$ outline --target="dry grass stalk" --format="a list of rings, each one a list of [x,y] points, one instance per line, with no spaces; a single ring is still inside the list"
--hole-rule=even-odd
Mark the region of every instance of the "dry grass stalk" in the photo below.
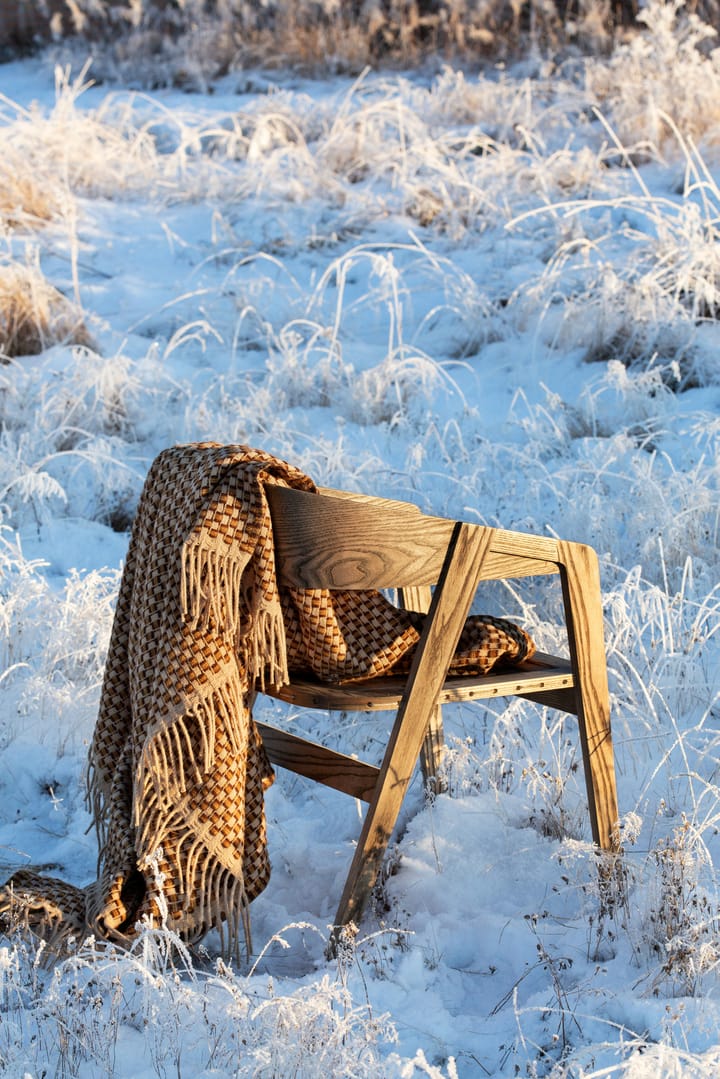
[[[59,209],[49,185],[40,183],[28,170],[22,168],[22,164],[6,145],[0,163],[0,228],[4,227],[13,229],[31,227],[36,227],[51,220]]]
[[[0,267],[0,363],[15,357],[38,354],[53,345],[70,343],[93,347],[92,339],[84,323],[81,312],[45,279],[37,267],[30,265],[9,264]]]

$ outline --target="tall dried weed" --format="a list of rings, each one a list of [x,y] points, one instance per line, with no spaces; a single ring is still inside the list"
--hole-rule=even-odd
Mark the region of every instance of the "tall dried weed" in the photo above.
[[[92,338],[86,326],[82,311],[47,281],[36,263],[20,264],[12,261],[0,266],[0,362],[7,362],[16,357],[38,354],[55,344],[78,344],[92,347]]]

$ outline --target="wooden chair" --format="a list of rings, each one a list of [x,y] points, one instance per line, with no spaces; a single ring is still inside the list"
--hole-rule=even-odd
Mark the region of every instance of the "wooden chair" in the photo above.
[[[271,762],[368,802],[365,820],[335,918],[335,931],[360,917],[376,880],[405,793],[419,756],[426,779],[433,778],[442,752],[441,704],[517,695],[577,715],[593,841],[605,851],[616,851],[618,814],[597,556],[591,548],[581,544],[427,516],[411,504],[338,492],[309,493],[276,486],[268,488],[279,582],[296,587],[338,589],[397,588],[403,606],[428,613],[408,677],[383,677],[342,686],[322,683],[310,675],[297,676],[285,687],[266,687],[264,692],[304,708],[355,711],[397,710],[382,764],[377,767],[263,723],[257,723]],[[539,654],[512,671],[473,677],[446,675],[479,582],[537,575],[560,574],[570,658]]]

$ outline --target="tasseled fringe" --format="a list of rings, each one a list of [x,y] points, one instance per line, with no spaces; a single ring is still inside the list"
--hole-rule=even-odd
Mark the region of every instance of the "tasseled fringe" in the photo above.
[[[234,875],[217,862],[208,859],[205,863],[201,877],[202,884],[200,890],[201,904],[194,918],[198,924],[217,929],[220,937],[221,951],[225,954],[238,955],[241,931],[244,937],[247,959],[252,953],[252,943],[248,900],[242,878]]]
[[[95,758],[92,745],[88,757],[86,780],[85,803],[93,819],[87,829],[88,833],[94,827],[97,836],[99,853],[98,860],[98,873],[102,862],[103,852],[106,848],[114,810],[119,792],[118,785],[124,777],[113,776],[108,784]],[[127,771],[128,775],[132,771],[129,756],[130,751],[128,747],[127,754],[120,763]]]
[[[234,754],[244,756],[247,752],[249,725],[249,715],[243,688],[238,679],[230,679],[203,696],[198,695],[185,702],[185,709],[156,727],[149,735],[143,749],[133,784],[136,795],[136,806],[154,788],[166,810],[171,807],[174,792],[184,793],[190,784],[200,784],[211,771],[215,763],[216,729],[220,723]],[[199,754],[193,747],[199,733],[200,739]],[[139,825],[135,808],[135,826]]]
[[[214,736],[216,723],[220,723],[230,743],[234,753],[244,755],[247,751],[250,718],[244,688],[239,679],[233,679],[218,686],[209,696],[199,699],[191,704],[192,711],[203,729],[203,747],[206,752],[204,759],[205,772],[214,765]],[[208,735],[206,747],[204,724],[208,724],[213,732],[212,741]]]
[[[188,828],[188,823],[176,800],[192,784],[200,784],[214,766],[217,725],[221,725],[235,753],[244,757],[247,753],[250,722],[243,682],[235,677],[215,687],[208,693],[185,702],[184,711],[158,724],[146,741],[133,783],[134,795],[133,820],[137,831],[135,845],[138,852],[156,851],[161,848],[173,851],[174,872],[179,890],[184,894],[199,897],[200,908],[186,913],[177,927],[182,934],[202,933],[212,926],[217,927],[222,942],[226,933],[228,949],[237,951],[242,932],[249,956],[251,950],[249,904],[243,882],[241,854],[237,854],[237,873],[228,868],[202,838]],[[271,618],[262,622],[264,629],[275,624]]]
[[[239,544],[228,545],[223,542],[221,548],[209,547],[203,537],[192,536],[185,543],[182,550],[181,605],[184,620],[189,624],[191,629],[206,630],[212,625],[218,632],[235,640],[237,635],[241,617],[241,586],[242,576],[250,556],[249,552],[241,548]]]
[[[266,684],[282,686],[289,682],[285,629],[281,606],[279,600],[271,605],[264,606],[257,612],[253,621],[247,655],[251,684],[258,680],[263,691]]]
[[[160,805],[156,792],[145,792],[142,805],[138,804],[135,808],[135,817],[137,830],[136,844],[139,851],[153,852],[159,849],[169,849],[168,839],[172,836],[175,843],[178,831],[186,831],[187,823],[182,809],[168,812],[165,807]],[[178,876],[182,878],[186,877],[186,871],[178,861]]]
[[[173,859],[177,886],[183,894],[197,899],[197,906],[182,911],[181,918],[172,926],[186,939],[198,938],[213,927],[218,931],[222,954],[238,956],[241,933],[245,943],[247,958],[252,954],[252,946],[249,905],[242,875],[234,873],[221,863],[193,833],[186,830],[180,838],[174,837],[175,855]],[[138,867],[147,872],[149,862]]]
[[[253,594],[253,586],[243,589],[242,580],[250,555],[237,544],[220,551],[209,547],[201,538],[194,537],[185,542],[182,553],[181,606],[183,618],[192,630],[206,630],[212,627],[216,632],[233,640],[239,654],[246,656],[251,682],[258,678],[263,689],[266,683],[282,685],[289,681],[284,624],[280,600],[259,602]]]

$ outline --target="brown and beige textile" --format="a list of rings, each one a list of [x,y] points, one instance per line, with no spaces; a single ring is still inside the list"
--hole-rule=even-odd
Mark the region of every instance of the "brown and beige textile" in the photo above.
[[[274,778],[250,714],[255,685],[287,683],[289,669],[309,669],[325,680],[346,681],[388,673],[406,665],[422,626],[422,615],[396,609],[381,593],[279,590],[276,582],[271,521],[264,489],[268,481],[313,491],[312,481],[297,469],[264,453],[244,447],[204,443],[167,449],[155,460],[143,488],[121,584],[105,670],[99,713],[90,750],[89,793],[100,845],[98,880],[83,889],[22,869],[0,891],[0,912],[5,922],[24,925],[59,949],[70,936],[128,940],[142,922],[167,924],[190,941],[216,926],[233,949],[243,932],[249,942],[248,907],[270,878],[262,793]],[[490,670],[499,660],[518,662],[532,653],[534,644],[523,630],[501,619],[469,618],[455,658],[454,668],[476,673]]]

